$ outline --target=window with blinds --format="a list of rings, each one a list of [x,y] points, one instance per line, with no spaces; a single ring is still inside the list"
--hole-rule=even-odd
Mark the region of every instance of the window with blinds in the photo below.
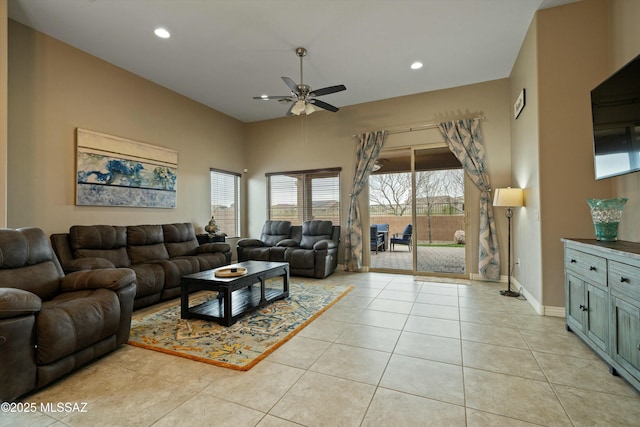
[[[240,196],[240,174],[236,173],[213,169],[210,169],[210,177],[211,215],[215,218],[216,224],[220,227],[220,231],[226,233],[228,237],[238,237],[240,234],[240,208],[239,204]]]
[[[269,210],[268,215],[270,220],[286,220],[291,221],[293,225],[301,225],[304,221],[316,219],[332,221],[333,225],[340,225],[340,174],[341,168],[334,168],[330,169],[272,173],[266,174],[268,182]]]

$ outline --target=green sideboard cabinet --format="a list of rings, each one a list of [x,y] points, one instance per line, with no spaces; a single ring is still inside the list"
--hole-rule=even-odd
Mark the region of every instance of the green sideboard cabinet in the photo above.
[[[621,376],[640,392],[640,243],[624,242],[605,242],[589,239],[562,239],[564,246],[566,328],[573,332],[597,353],[609,366],[610,372]]]

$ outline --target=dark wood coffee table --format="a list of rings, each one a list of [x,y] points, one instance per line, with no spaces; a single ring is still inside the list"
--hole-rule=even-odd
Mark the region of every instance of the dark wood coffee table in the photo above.
[[[185,319],[196,318],[217,322],[224,326],[230,326],[247,313],[267,305],[276,300],[287,298],[289,294],[289,264],[281,262],[247,261],[223,267],[225,270],[231,268],[246,268],[248,273],[237,277],[217,277],[214,272],[219,269],[208,270],[181,277],[181,317]],[[189,306],[189,297],[190,293],[203,290],[219,292],[218,298],[192,307]],[[282,288],[267,288],[266,279],[282,276]],[[253,285],[260,283],[259,292]]]

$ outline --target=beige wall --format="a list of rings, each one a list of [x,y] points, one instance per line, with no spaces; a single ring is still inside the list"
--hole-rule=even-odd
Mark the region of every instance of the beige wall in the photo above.
[[[559,240],[563,237],[595,237],[589,209],[585,202],[585,198],[606,198],[611,196],[612,184],[609,180],[595,181],[594,176],[590,97],[590,92],[607,74],[608,43],[607,2],[599,0],[584,0],[567,6],[541,11],[538,15],[539,94],[540,104],[540,184],[542,222],[542,239],[543,305],[548,306],[564,306],[563,246]]]
[[[8,27],[7,4],[7,0],[0,0],[0,227],[7,227],[7,202],[6,198],[7,188],[7,181],[5,178],[7,175],[7,123],[8,119],[7,112],[7,100],[8,72],[7,65],[8,57],[7,53],[8,35]]]
[[[176,222],[193,222],[199,232],[210,218],[209,171],[211,167],[242,173],[244,166],[244,127],[243,123],[168,90],[13,21],[9,21],[9,112],[8,227],[39,226],[49,233],[67,231],[72,224],[146,224]],[[102,207],[75,207],[75,127],[88,129],[177,150],[179,154],[177,209]]]
[[[612,73],[621,67],[640,53],[640,26],[638,22],[640,18],[640,2],[636,0],[612,0],[609,11],[610,21],[610,60],[608,74]],[[640,211],[640,173],[635,173],[612,179],[615,197],[627,197],[629,200],[623,211],[623,215],[619,231],[619,239],[627,240],[636,242],[640,241],[640,223],[637,218]]]
[[[542,302],[541,230],[540,207],[539,159],[538,145],[539,135],[538,126],[539,118],[537,42],[537,19],[534,17],[518,55],[510,76],[510,94],[509,101],[512,106],[521,91],[525,89],[526,105],[516,120],[511,113],[510,119],[511,123],[512,171],[511,181],[512,187],[524,188],[524,208],[514,209],[513,224],[513,255],[514,263],[520,258],[520,263],[514,266],[513,275],[517,283],[525,287],[535,300]]]
[[[527,100],[527,109],[531,98],[535,110],[531,116],[512,121],[514,180],[526,187],[526,208],[520,210],[516,223],[518,230],[516,256],[520,256],[522,265],[516,268],[516,278],[543,307],[564,307],[563,248],[560,239],[564,237],[594,238],[593,226],[585,199],[590,197],[603,198],[612,196],[612,180],[594,180],[590,101],[590,90],[608,75],[608,4],[606,0],[584,0],[570,5],[540,11],[532,24],[511,77],[513,101],[520,86],[532,85],[531,96]]]
[[[486,118],[481,125],[487,148],[490,177],[493,187],[510,185],[510,169],[508,80],[502,79],[478,84],[357,105],[344,108],[338,113],[319,112],[306,117],[295,116],[247,124],[246,163],[249,170],[247,177],[250,197],[248,209],[249,217],[248,235],[257,237],[266,218],[266,172],[272,172],[311,169],[325,167],[341,167],[341,203],[343,212],[342,225],[346,224],[349,196],[354,171],[356,139],[351,136],[367,130],[392,130],[422,123],[443,121],[483,113]],[[470,219],[467,239],[471,260],[470,272],[477,272],[479,191],[472,184],[467,183],[467,205]],[[391,148],[412,145],[424,146],[441,144],[445,141],[437,129],[390,135],[384,148]],[[366,213],[369,198],[365,192],[359,197],[361,212]],[[506,244],[506,234],[500,233],[500,242]],[[503,214],[495,216],[501,216],[499,225],[506,227]],[[365,264],[368,264],[368,251],[365,255]]]

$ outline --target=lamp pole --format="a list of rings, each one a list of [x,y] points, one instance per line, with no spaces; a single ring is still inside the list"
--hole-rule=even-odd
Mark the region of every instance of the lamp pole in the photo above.
[[[500,291],[500,294],[504,296],[515,297],[521,296],[519,292],[515,292],[511,290],[511,220],[513,215],[513,211],[512,207],[507,207],[505,213],[508,220],[508,263],[507,267],[508,275],[508,289]]]

